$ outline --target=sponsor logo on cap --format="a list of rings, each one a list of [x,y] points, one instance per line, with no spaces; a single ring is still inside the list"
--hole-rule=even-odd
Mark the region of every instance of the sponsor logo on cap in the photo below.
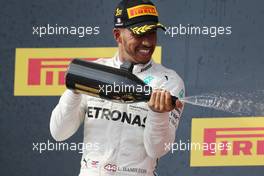
[[[139,6],[132,7],[127,9],[128,17],[130,19],[136,17],[143,16],[147,15],[158,16],[157,10],[155,6],[151,5],[137,5]]]
[[[118,26],[122,26],[123,24],[121,18],[117,18],[117,23],[114,25]]]
[[[116,16],[121,16],[122,14],[122,9],[117,8],[116,11],[115,17]]]
[[[215,147],[206,148],[199,150],[191,150],[191,166],[245,166],[260,165],[264,165],[264,122],[264,117],[256,117],[258,118],[251,117],[247,118],[242,117],[238,118],[222,118],[200,119],[192,119],[192,143],[204,143]],[[220,143],[222,147],[217,148],[216,146],[220,146]]]

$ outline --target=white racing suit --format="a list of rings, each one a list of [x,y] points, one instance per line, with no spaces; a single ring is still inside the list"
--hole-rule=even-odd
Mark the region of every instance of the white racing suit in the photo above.
[[[160,113],[154,112],[148,108],[147,103],[143,102],[130,104],[121,104],[81,94],[75,94],[70,90],[66,90],[52,113],[50,123],[50,128],[51,134],[56,141],[62,141],[68,138],[74,134],[82,123],[84,123],[84,142],[84,146],[79,176],[96,176],[121,175],[128,176],[132,175],[139,176],[153,176],[157,159],[166,154],[170,150],[165,146],[174,142],[176,130],[178,126],[179,120],[182,110],[174,110],[170,112]],[[181,78],[175,72],[155,63],[151,60],[146,64],[138,64],[134,66],[133,73],[146,83],[154,88],[159,88],[168,90],[173,95],[179,97],[184,97],[184,84]],[[114,67],[119,68],[121,64],[117,55],[111,59],[99,59],[95,62]]]

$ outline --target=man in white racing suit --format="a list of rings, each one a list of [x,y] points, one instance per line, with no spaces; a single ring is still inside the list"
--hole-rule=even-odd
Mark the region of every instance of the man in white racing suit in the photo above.
[[[118,45],[118,52],[112,59],[99,59],[95,62],[117,68],[125,61],[129,61],[134,63],[133,73],[147,84],[155,89],[152,93],[149,102],[145,102],[129,104],[122,104],[76,93],[70,90],[66,90],[61,97],[51,116],[50,125],[50,130],[53,137],[56,141],[62,141],[73,135],[78,129],[83,122],[84,124],[84,144],[89,144],[89,147],[84,147],[79,176],[95,176],[122,175],[127,176],[132,175],[153,176],[157,159],[163,156],[169,151],[167,146],[174,142],[176,130],[178,126],[183,107],[180,101],[176,101],[176,106],[172,104],[171,95],[178,97],[184,97],[184,84],[182,80],[174,71],[154,62],[151,58],[155,48],[157,40],[156,28],[165,28],[158,21],[158,17],[156,9],[153,3],[147,0],[123,0],[118,5],[115,12],[115,27],[113,30],[114,37]]]

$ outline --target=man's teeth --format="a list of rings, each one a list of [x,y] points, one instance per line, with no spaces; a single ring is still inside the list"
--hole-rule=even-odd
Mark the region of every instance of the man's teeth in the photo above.
[[[147,54],[150,52],[150,49],[140,49],[139,51],[142,53]]]

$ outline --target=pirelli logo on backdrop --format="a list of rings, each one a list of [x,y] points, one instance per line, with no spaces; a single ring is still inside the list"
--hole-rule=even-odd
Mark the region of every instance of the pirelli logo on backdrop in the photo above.
[[[201,143],[206,144],[210,147],[203,148],[202,150],[191,150],[191,156],[190,165],[194,167],[207,166],[255,166],[264,165],[264,117],[239,117],[237,118],[198,118],[192,120],[192,143]]]
[[[157,10],[155,6],[151,5],[140,5],[138,6],[132,7],[127,9],[128,17],[130,19],[132,18],[141,16],[145,15],[149,15],[158,16]]]
[[[49,58],[51,59],[39,58],[29,58],[28,61],[28,85],[30,86],[37,85],[35,86],[46,85],[55,85],[55,83],[58,83],[58,85],[64,85],[65,68],[67,68],[67,66],[71,60],[72,59],[62,59],[64,58],[58,59],[60,58],[56,59]],[[40,76],[44,75],[44,79]],[[57,79],[59,80],[54,80]]]
[[[15,77],[14,94],[16,96],[56,96],[61,95],[65,89],[65,75],[67,68],[73,58],[78,58],[90,61],[94,61],[100,58],[110,58],[114,56],[117,50],[117,47],[108,47],[106,48],[17,48],[16,51]],[[159,63],[161,62],[161,47],[157,47],[155,51],[153,56],[156,62]]]

